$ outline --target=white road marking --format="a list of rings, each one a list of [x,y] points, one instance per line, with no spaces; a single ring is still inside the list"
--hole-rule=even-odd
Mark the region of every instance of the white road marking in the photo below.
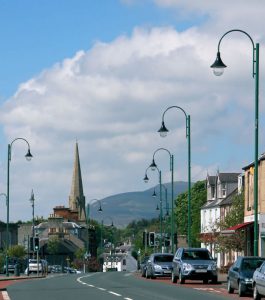
[[[126,300],[134,300],[131,298],[123,298]]]
[[[10,300],[10,298],[7,292],[6,291],[2,291],[2,295],[4,300]]]
[[[108,293],[118,296],[122,296],[123,295],[110,291],[108,291]]]
[[[97,287],[96,288],[102,291],[106,291],[106,289],[105,288]]]

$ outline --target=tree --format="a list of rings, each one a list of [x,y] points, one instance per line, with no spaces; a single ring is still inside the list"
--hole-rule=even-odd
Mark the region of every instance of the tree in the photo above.
[[[191,244],[193,247],[201,245],[198,238],[200,231],[200,210],[202,206],[207,200],[205,181],[198,181],[192,186],[191,191]],[[175,216],[176,214],[177,229],[178,235],[187,235],[188,213],[188,191],[179,195],[176,200],[175,205],[176,203]]]
[[[57,254],[59,250],[60,241],[58,237],[56,236],[49,238],[47,248],[48,251],[51,255],[55,256],[55,254]]]
[[[243,223],[244,219],[244,194],[242,193],[238,195],[233,196],[231,208],[229,212],[224,219],[216,224],[219,229],[223,230],[241,223]],[[231,234],[219,234],[216,239],[217,247],[216,251],[221,252],[237,251],[238,252],[244,250],[245,240],[245,235],[244,231],[238,231]]]
[[[20,245],[13,245],[15,246],[11,246],[8,250],[8,256],[11,257],[20,258],[24,258],[26,254],[26,250],[25,250],[24,246]]]

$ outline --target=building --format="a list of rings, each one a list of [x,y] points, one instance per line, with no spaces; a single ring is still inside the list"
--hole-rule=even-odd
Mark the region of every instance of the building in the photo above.
[[[92,257],[96,257],[97,253],[97,244],[95,232],[95,228],[88,224],[86,217],[85,202],[85,197],[83,193],[83,187],[79,155],[78,144],[76,143],[75,147],[74,164],[71,189],[69,199],[69,208],[59,204],[53,208],[53,213],[49,216],[47,221],[42,222],[35,227],[35,234],[39,237],[40,249],[40,255],[51,263],[54,264],[67,265],[69,258],[72,262],[75,253],[78,249],[83,248],[90,252]],[[19,226],[19,240],[21,244],[32,235],[32,227],[27,224]],[[49,241],[53,241],[57,244],[51,254],[51,247],[49,247]]]
[[[201,247],[205,247],[208,248],[212,255],[212,256],[217,258],[217,263],[218,267],[225,265],[227,259],[225,254],[216,251],[216,236],[220,233],[220,229],[218,224],[226,215],[228,213],[232,203],[232,196],[237,193],[238,187],[238,178],[240,175],[240,173],[221,173],[218,171],[216,175],[213,176],[207,175],[206,181],[207,191],[207,201],[201,208],[201,232],[200,237],[201,243]]]
[[[245,195],[245,199],[244,220],[245,226],[249,227],[247,238],[247,245],[248,245],[247,249],[249,254],[253,253],[254,229],[253,227],[254,221],[254,163],[252,163],[244,167],[243,167],[245,178],[245,190],[244,188]],[[259,256],[265,256],[265,153],[259,158],[258,165],[258,212],[259,244],[258,250]]]

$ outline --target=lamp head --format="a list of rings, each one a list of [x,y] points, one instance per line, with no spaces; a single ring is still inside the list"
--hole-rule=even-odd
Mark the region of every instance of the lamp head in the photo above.
[[[102,212],[103,211],[100,203],[100,206],[98,210],[100,212]]]
[[[157,195],[155,189],[154,190],[152,196],[152,197],[156,197]]]
[[[30,199],[28,200],[33,204],[35,200],[33,190],[32,190]]]
[[[28,148],[28,151],[26,155],[25,156],[26,160],[29,161],[31,160],[33,156],[32,155],[30,151],[30,148]]]
[[[217,76],[221,76],[223,74],[224,70],[224,68],[228,67],[223,63],[223,62],[220,55],[220,53],[218,50],[217,55],[215,62],[211,65],[211,68],[213,68],[213,73]]]
[[[148,183],[149,179],[146,173],[145,176],[143,180],[147,183]]]
[[[149,167],[150,167],[152,171],[155,171],[157,167],[156,163],[155,162],[153,158],[152,162]]]
[[[165,127],[164,121],[162,121],[161,127],[158,131],[161,137],[166,137],[168,132],[170,131]]]
[[[158,203],[156,209],[158,212],[159,208]]]

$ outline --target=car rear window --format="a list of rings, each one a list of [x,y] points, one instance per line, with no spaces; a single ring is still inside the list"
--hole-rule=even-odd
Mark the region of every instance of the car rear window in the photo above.
[[[191,251],[184,251],[182,257],[183,260],[208,260],[213,259],[208,251],[199,251],[193,250]]]
[[[263,260],[259,259],[243,259],[241,267],[242,270],[254,270],[260,267],[261,264],[263,263],[264,259]]]
[[[173,255],[161,255],[159,256],[155,256],[154,258],[154,262],[172,262],[173,260]]]

